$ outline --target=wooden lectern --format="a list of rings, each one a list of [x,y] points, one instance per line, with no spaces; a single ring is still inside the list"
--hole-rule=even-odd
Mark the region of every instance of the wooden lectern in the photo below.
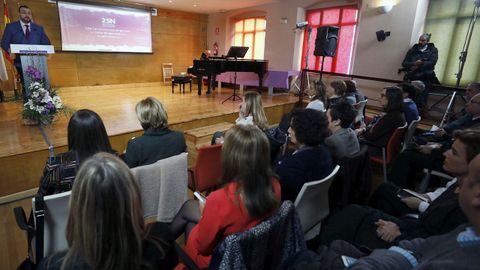
[[[31,66],[41,71],[43,76],[44,86],[46,89],[50,89],[50,84],[48,78],[48,69],[46,59],[46,54],[54,54],[54,47],[51,45],[45,45],[23,44],[11,44],[10,49],[11,53],[15,54],[20,55],[20,59],[22,64],[22,73],[26,74],[25,72],[29,66]],[[23,90],[24,98],[29,96],[29,86],[32,81],[30,77],[23,75],[24,81]]]

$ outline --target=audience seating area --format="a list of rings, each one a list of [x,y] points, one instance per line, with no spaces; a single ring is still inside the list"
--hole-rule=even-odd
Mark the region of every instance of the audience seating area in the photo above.
[[[368,156],[366,144],[355,155],[341,159],[330,174],[321,180],[308,182],[304,184],[294,203],[285,200],[278,211],[272,216],[258,225],[246,231],[228,236],[215,249],[209,269],[279,269],[288,258],[300,251],[306,250],[306,240],[310,240],[319,234],[322,222],[329,214],[334,207],[342,207],[350,203],[365,203],[370,192],[372,174],[370,162],[382,164],[383,178],[387,182],[387,166],[393,162],[398,154],[409,146],[421,119],[420,117],[409,125],[407,130],[407,124],[396,129],[390,138],[386,147],[382,148],[382,156]],[[234,125],[228,121],[184,131],[188,152],[161,160],[155,163],[131,169],[138,182],[141,191],[144,214],[144,218],[170,223],[188,197],[192,198],[191,192],[197,191],[203,193],[215,190],[222,171],[221,164],[221,155],[222,145],[210,145],[214,132],[224,132]],[[66,250],[65,228],[70,191],[64,193],[44,197],[44,209],[45,215],[43,223],[44,239],[38,238],[39,231],[28,225],[23,210],[19,208],[15,209],[16,220],[20,228],[26,232],[29,245],[36,241],[37,260],[58,251]],[[177,239],[175,248],[182,263],[190,269],[199,269],[185,252]],[[420,186],[420,192],[425,192],[431,175],[450,177],[439,172],[428,170]],[[358,104],[359,112],[355,119],[359,121],[363,120],[366,101]],[[38,206],[33,198],[34,217],[38,217]],[[333,182],[334,190],[329,190]]]

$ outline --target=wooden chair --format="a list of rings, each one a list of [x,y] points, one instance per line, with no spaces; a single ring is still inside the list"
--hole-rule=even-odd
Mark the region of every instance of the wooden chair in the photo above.
[[[199,148],[196,161],[195,166],[188,169],[189,175],[189,179],[188,184],[189,188],[193,191],[197,191],[201,192],[210,191],[216,187],[222,172],[221,161],[221,156],[222,144],[218,145],[212,145],[206,146]]]
[[[329,189],[332,182],[341,166],[337,165],[330,174],[321,180],[308,182],[303,184],[302,188],[296,198],[294,204],[300,219],[304,234],[305,239],[309,240],[319,234],[321,222],[329,213]]]
[[[173,64],[171,63],[162,63],[163,81],[166,86],[166,82],[168,79],[171,83],[172,80],[172,76],[174,75],[173,67]]]
[[[387,165],[392,163],[398,155],[400,151],[401,147],[401,143],[407,128],[407,122],[402,127],[398,127],[394,132],[390,138],[386,147],[382,147],[382,156],[370,156],[370,160],[377,163],[382,164],[383,168],[384,181],[387,182]]]

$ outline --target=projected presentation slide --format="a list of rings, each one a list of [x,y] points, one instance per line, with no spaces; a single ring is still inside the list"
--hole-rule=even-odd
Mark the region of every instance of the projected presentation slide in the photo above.
[[[62,46],[62,50],[67,51],[120,52],[152,53],[151,27],[151,21],[150,12],[145,10],[139,10],[108,6],[97,6],[85,4],[65,2],[58,1],[58,6],[61,28]]]

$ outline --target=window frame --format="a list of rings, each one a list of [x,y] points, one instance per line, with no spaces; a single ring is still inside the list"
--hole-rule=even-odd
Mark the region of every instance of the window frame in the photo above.
[[[251,17],[247,17],[239,19],[234,20],[233,43],[236,46],[245,46],[245,36],[249,34],[253,35],[252,41],[252,45],[250,46],[249,50],[251,50],[252,59],[264,60],[265,56],[265,40],[264,38],[263,51],[263,57],[259,58],[255,58],[255,47],[256,37],[257,33],[263,32],[266,38],[266,30],[267,26],[266,25],[267,23],[266,16],[255,16]],[[252,31],[245,31],[245,21],[250,20],[254,18],[254,27]],[[261,30],[257,30],[257,20],[261,19],[260,20],[265,20],[265,28]],[[236,44],[236,35],[241,33],[242,35],[242,44]],[[237,23],[241,22],[244,23],[243,24],[242,27],[242,31],[237,32],[236,27]]]
[[[309,20],[309,27],[311,27],[312,33],[319,27],[324,26],[335,26],[340,27],[339,37],[341,36],[342,26],[354,26],[352,41],[352,47],[348,61],[348,68],[347,73],[351,72],[354,52],[354,45],[356,41],[356,34],[358,27],[359,8],[358,5],[345,5],[343,6],[339,6],[319,8],[315,9],[307,10],[306,15],[307,21],[311,14],[320,13],[319,18],[320,23],[311,23]],[[325,11],[336,10],[337,8],[339,11],[339,18],[337,24],[321,24],[322,19],[324,15]],[[301,69],[305,68],[305,60],[308,43],[308,27],[304,31],[304,35],[301,58]],[[355,9],[357,13],[354,22],[342,22],[343,14],[345,9]],[[314,56],[313,53],[315,48],[310,45],[309,52],[309,57],[315,57],[315,62],[314,67],[308,67],[309,69],[314,70],[320,70],[322,62],[322,56]],[[332,60],[331,71],[336,73],[338,53],[338,49],[341,45],[342,39],[339,38],[337,43],[336,49],[336,53]]]

